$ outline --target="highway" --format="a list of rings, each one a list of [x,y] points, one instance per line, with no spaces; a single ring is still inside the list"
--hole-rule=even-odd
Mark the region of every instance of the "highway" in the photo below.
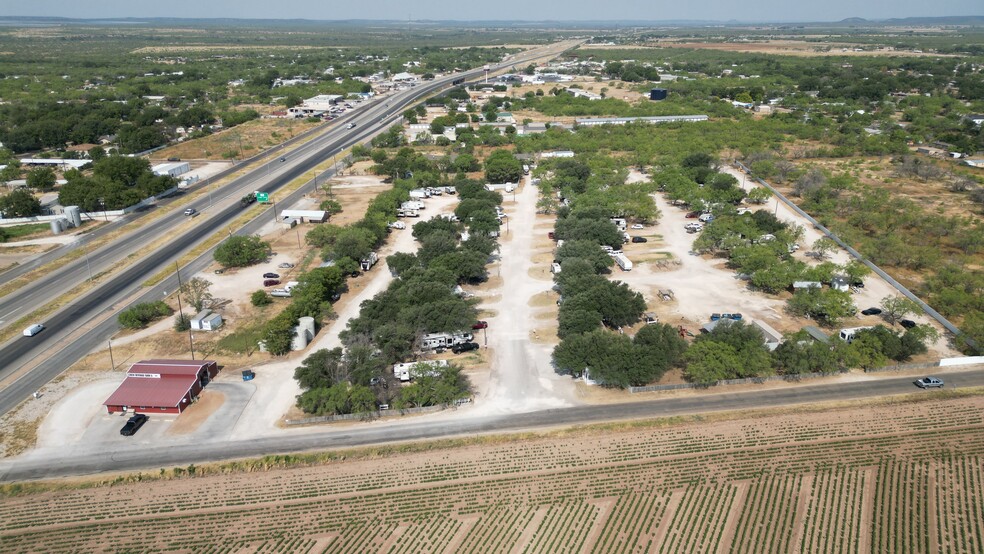
[[[601,422],[714,412],[777,407],[821,402],[853,400],[911,393],[934,395],[937,391],[922,391],[913,385],[914,376],[878,378],[866,381],[782,387],[764,390],[655,399],[631,403],[584,406],[496,416],[469,417],[465,408],[460,419],[427,421],[423,418],[409,418],[392,422],[379,422],[336,429],[329,425],[313,428],[285,430],[281,435],[239,441],[199,442],[150,446],[122,442],[118,449],[89,452],[46,452],[42,455],[0,461],[0,481],[18,481],[87,475],[96,473],[147,470],[248,457],[451,437],[522,431]],[[984,370],[978,370],[946,373],[947,388],[984,387]]]
[[[64,308],[41,320],[47,329],[34,337],[18,336],[0,347],[0,380],[6,379],[27,363],[42,360],[38,365],[0,390],[0,413],[5,413],[79,359],[107,341],[118,330],[115,317],[99,318],[119,311],[132,303],[160,299],[165,291],[174,291],[177,285],[174,275],[157,286],[144,290],[142,283],[147,277],[174,265],[175,260],[213,234],[215,230],[243,211],[238,198],[254,190],[273,192],[295,179],[305,175],[332,155],[389,127],[405,109],[425,97],[450,85],[453,80],[480,77],[484,70],[480,68],[422,84],[381,101],[374,102],[344,116],[321,135],[284,154],[285,162],[276,157],[208,195],[203,195],[98,250],[55,271],[21,290],[0,299],[0,320],[16,319],[39,308],[88,279],[87,264],[94,274],[114,267],[129,256],[142,258],[102,279],[89,291]],[[555,44],[523,53],[491,68],[492,73],[541,58],[552,58],[577,42]],[[267,208],[236,234],[252,234],[273,217],[272,208]],[[207,265],[211,259],[211,249],[181,269],[186,279]],[[276,199],[282,206],[290,206],[308,190],[310,182],[288,197]],[[180,210],[192,206],[203,213],[189,225]],[[148,246],[166,235],[171,240],[153,250]],[[353,129],[347,128],[349,123],[357,124]]]

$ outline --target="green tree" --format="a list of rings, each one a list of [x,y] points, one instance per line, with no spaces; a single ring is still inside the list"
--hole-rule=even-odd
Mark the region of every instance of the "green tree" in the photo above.
[[[614,260],[603,251],[598,244],[588,240],[573,240],[571,241],[566,241],[563,246],[557,249],[555,256],[563,264],[564,261],[571,258],[578,258],[586,261],[590,263],[597,273],[603,272],[614,264]]]
[[[264,328],[261,339],[264,344],[266,351],[273,355],[278,356],[287,354],[290,350],[294,335],[294,330],[297,320],[295,316],[289,311],[285,311],[280,314],[268,322]]]
[[[881,300],[880,304],[886,319],[893,325],[910,314],[917,313],[920,311],[919,305],[908,298],[901,296],[886,296]]]
[[[244,267],[256,264],[266,259],[270,254],[271,250],[269,244],[261,240],[259,236],[253,235],[251,236],[232,236],[221,243],[216,249],[213,256],[218,263],[225,267]]]
[[[856,308],[849,293],[832,289],[810,288],[798,291],[787,302],[787,306],[790,312],[801,317],[810,317],[825,326],[835,326],[842,319],[856,313]]]
[[[337,383],[346,381],[348,377],[347,369],[343,363],[343,350],[339,347],[331,349],[320,349],[310,354],[294,372],[294,379],[298,381],[299,386],[304,389],[327,388]]]
[[[251,304],[256,307],[260,307],[268,305],[272,303],[271,297],[267,294],[265,290],[260,289],[253,292],[250,297]]]
[[[711,385],[720,380],[727,379],[736,374],[740,369],[741,359],[735,349],[728,344],[709,341],[693,343],[684,355],[687,364],[684,374],[689,381],[703,385]]]
[[[56,176],[54,170],[49,167],[43,166],[32,169],[28,172],[26,180],[27,186],[32,189],[44,192],[53,190],[56,184]]]
[[[40,201],[25,189],[18,189],[0,197],[0,213],[4,217],[9,218],[28,217],[40,215],[42,211]]]
[[[182,284],[179,290],[194,309],[198,312],[211,305],[214,299],[210,291],[212,283],[206,279],[199,277],[195,277],[190,280]]]
[[[522,177],[523,171],[521,162],[515,158],[511,152],[507,150],[496,150],[485,160],[485,173],[487,181],[491,183],[518,183]]]
[[[825,259],[827,256],[837,248],[837,244],[832,240],[825,237],[821,237],[814,242],[812,246],[813,251],[817,254],[817,257],[821,260]]]

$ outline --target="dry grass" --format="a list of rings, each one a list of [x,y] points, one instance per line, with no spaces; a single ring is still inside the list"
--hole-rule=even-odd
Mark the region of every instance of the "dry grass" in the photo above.
[[[159,151],[155,156],[164,159],[171,157],[178,157],[183,159],[220,160],[231,158],[241,159],[250,157],[321,124],[319,123],[309,123],[301,119],[291,119],[270,118],[253,120],[208,136],[183,142]],[[248,106],[262,112],[273,111],[272,107]]]

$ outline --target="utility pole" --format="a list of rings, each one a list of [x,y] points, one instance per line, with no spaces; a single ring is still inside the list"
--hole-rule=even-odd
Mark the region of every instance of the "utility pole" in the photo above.
[[[177,279],[178,277],[179,288],[177,292],[177,298],[179,306],[179,318],[183,318],[184,316],[180,296],[180,289],[183,285],[181,279],[180,272],[180,268],[177,261],[175,263],[176,269]],[[194,361],[194,348],[192,332],[190,325],[188,330],[191,358]]]
[[[112,348],[111,340],[108,340],[109,354],[111,361],[111,370],[115,370],[115,363],[113,359],[113,355]]]

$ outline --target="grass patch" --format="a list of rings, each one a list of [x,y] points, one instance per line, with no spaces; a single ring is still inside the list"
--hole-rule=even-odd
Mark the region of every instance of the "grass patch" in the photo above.
[[[46,223],[34,223],[5,227],[4,230],[8,236],[8,240],[20,238],[42,232],[49,229],[50,225]]]
[[[257,342],[261,340],[263,331],[267,317],[261,317],[258,319],[253,319],[253,323],[238,329],[232,333],[219,339],[216,344],[216,350],[221,352],[248,355],[257,349]],[[266,310],[262,310],[259,315],[265,315]]]

